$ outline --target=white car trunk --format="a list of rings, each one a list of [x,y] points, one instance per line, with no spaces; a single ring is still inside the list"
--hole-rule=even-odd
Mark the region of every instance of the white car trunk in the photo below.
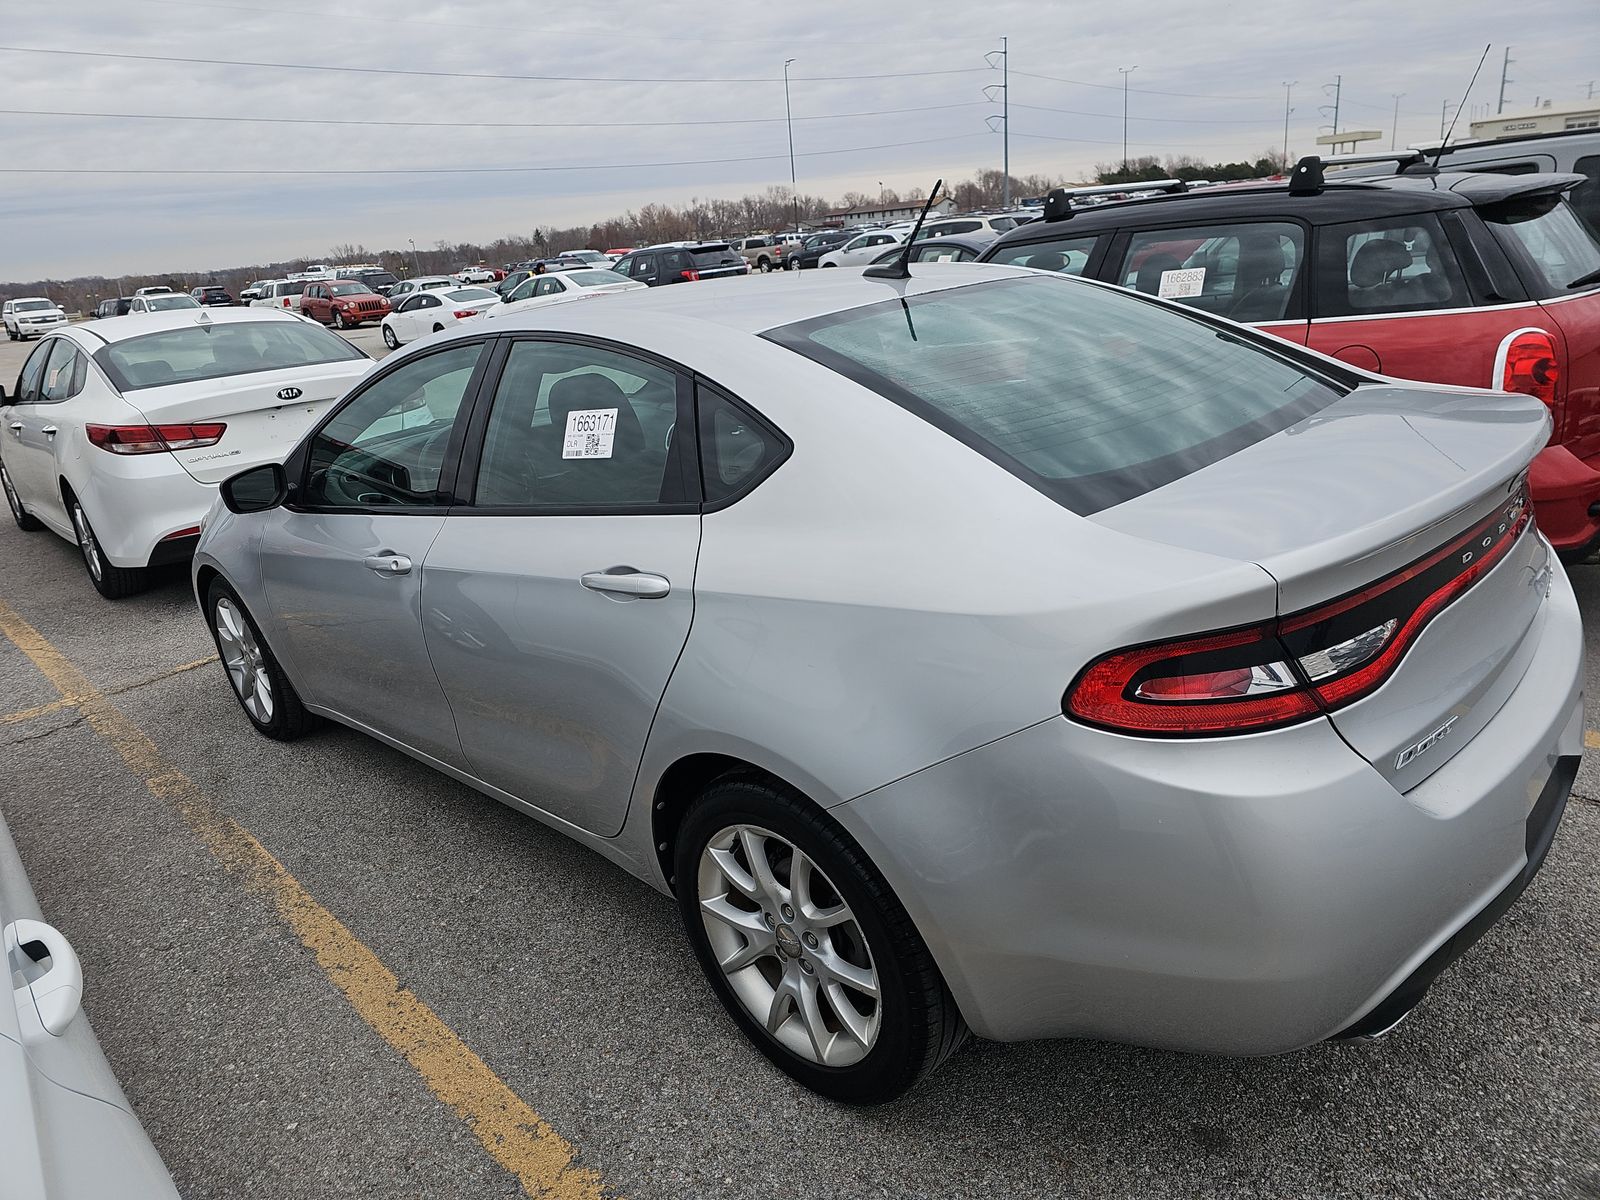
[[[153,425],[222,422],[227,428],[218,444],[173,452],[174,457],[195,480],[215,484],[251,466],[283,460],[310,428],[374,363],[365,358],[281,369],[125,392],[123,397]]]

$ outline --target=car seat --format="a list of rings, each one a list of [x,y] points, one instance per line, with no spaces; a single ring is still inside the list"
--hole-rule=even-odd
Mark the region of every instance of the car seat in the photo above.
[[[1399,274],[1412,264],[1412,255],[1402,244],[1383,238],[1377,238],[1364,243],[1357,251],[1349,266],[1349,304],[1354,309],[1373,309],[1403,304],[1399,292],[1403,285]]]
[[[1288,304],[1290,286],[1282,281],[1287,264],[1279,237],[1273,233],[1241,236],[1234,288],[1235,295],[1225,314],[1229,319],[1241,322],[1278,320],[1283,316]]]
[[[1138,267],[1134,285],[1137,291],[1151,295],[1159,295],[1161,276],[1165,272],[1182,268],[1182,261],[1173,254],[1162,252],[1149,255]]]

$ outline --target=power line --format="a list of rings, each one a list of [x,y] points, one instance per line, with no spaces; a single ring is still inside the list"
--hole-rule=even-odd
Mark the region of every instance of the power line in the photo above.
[[[781,77],[613,77],[459,72],[218,59],[0,45],[0,51],[162,63],[413,77],[534,82],[620,83],[774,84],[781,82]],[[796,77],[796,82],[856,81],[937,76],[986,72],[987,67],[854,75]]]
[[[1222,119],[1147,117],[1134,115],[1128,118],[1133,121],[1141,121],[1167,123],[1187,123],[1209,125],[1228,124],[1259,125],[1264,122],[1253,119]],[[1115,120],[1121,119],[1121,114],[1109,114],[1018,103],[1012,106],[1022,109],[1088,117],[1096,117]],[[1136,92],[1140,89],[1130,89]]]
[[[1133,92],[1143,94],[1195,99],[1262,102],[1273,99],[1269,97],[1213,95],[1166,91],[1153,89],[1129,88]],[[1016,70],[1015,74],[1025,77],[1119,92],[1124,89],[1120,86],[1072,79]]]
[[[353,126],[482,129],[558,129],[715,126],[784,123],[785,118],[732,118],[705,120],[619,122],[543,122],[539,123],[470,121],[459,122],[234,116],[206,114],[147,114],[143,113],[0,109],[0,115],[9,115],[202,122],[222,122],[327,126]],[[986,106],[984,100],[931,106],[794,117],[794,121],[819,121],[871,116],[894,115]]]
[[[204,176],[244,175],[261,176],[361,176],[503,174],[595,171],[749,163],[787,159],[787,153],[752,156],[671,161],[527,166],[345,169],[161,168],[18,168],[0,165],[0,174],[57,175],[119,175]],[[988,135],[972,133],[911,141],[803,152],[798,152],[795,157],[815,157],[944,143]]]
[[[231,4],[204,3],[199,0],[141,0],[144,4],[279,16],[302,16],[374,23],[386,26],[403,25],[517,34],[525,36],[535,33],[541,41],[553,37],[569,37],[602,40],[678,41],[706,45],[707,39],[703,36],[659,34],[635,34],[609,29],[590,31],[539,27],[536,31],[525,27],[425,20],[395,17],[388,14],[373,16],[336,10],[307,10],[257,7]],[[793,45],[797,39],[793,35],[762,38],[724,36],[719,32],[714,40],[718,43],[775,44]],[[943,45],[970,44],[970,39],[946,38],[922,39],[904,39],[896,37],[896,45],[914,44]],[[843,41],[829,36],[825,44],[829,46],[849,45],[871,47],[882,51],[884,40]]]

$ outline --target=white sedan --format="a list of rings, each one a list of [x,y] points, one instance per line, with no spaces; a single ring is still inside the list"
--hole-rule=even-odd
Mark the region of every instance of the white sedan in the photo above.
[[[892,246],[903,242],[905,234],[888,230],[874,230],[861,233],[837,248],[821,256],[818,263],[819,267],[864,266],[870,264],[876,257]]]
[[[381,322],[384,342],[392,349],[478,315],[501,302],[501,296],[483,287],[458,287],[451,289],[434,289],[418,291],[404,297]]]
[[[505,297],[506,302],[483,313],[484,320],[496,319],[532,308],[567,299],[644,289],[647,284],[628,278],[613,270],[580,268],[573,270],[534,276],[524,281]]]
[[[421,276],[403,280],[395,284],[386,295],[392,305],[397,305],[400,300],[421,291],[461,287],[461,281],[450,275]]]
[[[197,309],[202,307],[193,297],[186,294],[170,293],[136,295],[130,299],[129,315],[134,314]]]
[[[54,330],[28,356],[12,390],[0,389],[0,483],[16,524],[26,532],[47,527],[80,547],[91,582],[102,595],[115,600],[142,589],[152,567],[188,558],[221,480],[252,464],[280,460],[343,392],[372,366],[372,360],[337,335],[293,315],[245,308],[132,314],[114,321]]]

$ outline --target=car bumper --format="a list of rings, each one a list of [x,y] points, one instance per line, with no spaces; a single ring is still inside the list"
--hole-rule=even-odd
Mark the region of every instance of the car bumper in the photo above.
[[[216,497],[217,487],[197,481],[168,455],[117,456],[94,450],[110,461],[96,464],[93,475],[74,488],[84,506],[103,554],[115,566],[133,568],[183,561],[193,552],[201,522]]]
[[[1367,1014],[1392,1025],[1397,995],[1401,1016],[1441,968],[1496,919],[1537,867],[1571,783],[1570,761],[1583,749],[1582,629],[1571,587],[1558,571],[1540,618],[1539,647],[1519,685],[1489,724],[1426,780],[1402,795],[1320,721],[1260,735],[1180,743],[1123,737],[1053,718],[831,809],[883,871],[919,927],[972,1029],[990,1038],[1086,1037],[1205,1053],[1256,1055],[1289,1051],[1333,1036],[1360,1033]]]
[[[1530,469],[1529,478],[1537,525],[1557,551],[1569,554],[1582,550],[1600,538],[1600,456],[1588,460],[1580,459],[1563,445],[1547,446],[1536,456]]]

